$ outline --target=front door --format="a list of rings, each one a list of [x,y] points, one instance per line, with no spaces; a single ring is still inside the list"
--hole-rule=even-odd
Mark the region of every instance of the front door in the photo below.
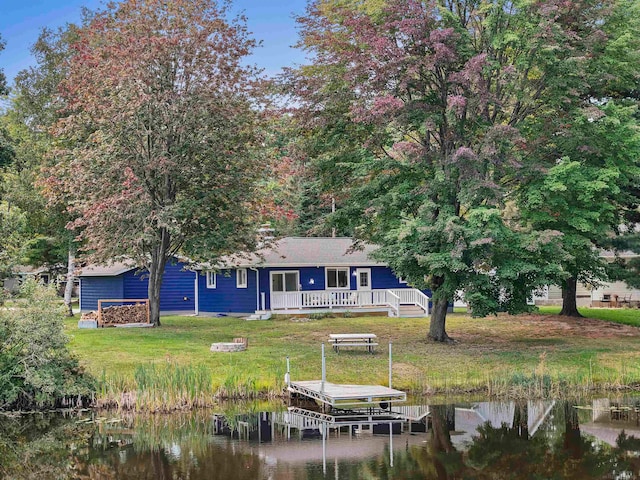
[[[357,286],[357,290],[366,291],[371,290],[371,268],[357,268],[356,271]]]

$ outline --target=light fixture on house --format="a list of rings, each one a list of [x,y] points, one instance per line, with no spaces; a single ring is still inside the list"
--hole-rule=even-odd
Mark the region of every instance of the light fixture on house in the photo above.
[[[312,277],[309,281],[310,286],[311,285],[315,284],[315,281]]]

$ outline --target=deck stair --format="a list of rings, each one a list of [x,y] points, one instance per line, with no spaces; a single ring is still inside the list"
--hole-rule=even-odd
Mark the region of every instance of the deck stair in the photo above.
[[[424,309],[417,305],[400,305],[399,310],[399,317],[407,318],[414,317],[425,317],[426,313]]]
[[[272,314],[270,311],[262,310],[257,310],[255,313],[246,318],[246,320],[267,320],[271,318]]]

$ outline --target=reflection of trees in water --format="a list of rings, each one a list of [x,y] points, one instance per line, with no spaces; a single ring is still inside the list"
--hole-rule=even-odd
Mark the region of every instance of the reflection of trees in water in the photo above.
[[[595,444],[581,436],[577,412],[570,402],[558,402],[552,412],[554,428],[531,435],[528,429],[528,414],[527,403],[516,403],[511,424],[492,426],[489,421],[479,427],[465,453],[457,451],[451,441],[451,433],[455,430],[453,406],[431,407],[431,428],[426,447],[410,447],[396,457],[396,466],[403,473],[402,477],[388,477],[395,478],[438,480],[476,479],[480,480],[499,479],[597,479],[610,478],[613,471],[639,472],[640,459],[627,455],[626,448],[632,451],[640,451],[640,440],[632,439],[623,444],[626,437],[621,437],[621,449]],[[382,476],[371,478],[388,478]]]
[[[24,417],[0,417],[0,478],[23,479],[59,479],[69,478],[77,468],[81,469],[82,465],[78,458],[91,434],[92,426],[77,424],[59,415],[41,415],[37,414]]]
[[[107,426],[103,425],[98,429],[99,441],[94,443],[94,448],[101,450],[100,461],[111,465],[113,470],[113,478],[126,479],[164,479],[187,478],[192,480],[207,479],[229,479],[248,480],[261,478],[262,461],[255,455],[234,452],[232,445],[227,443],[213,444],[213,428],[211,412],[206,409],[169,415],[134,415],[122,417],[122,422]]]
[[[500,426],[492,426],[488,421],[480,427],[468,451],[468,463],[480,472],[489,471],[503,478],[529,478],[542,467],[541,462],[547,451],[546,439],[539,435],[530,437],[527,426],[528,415],[526,402],[522,403],[516,402],[511,426],[505,423]]]
[[[392,468],[389,455],[389,445],[374,458],[359,461],[341,460],[329,464],[326,477],[318,463],[303,465],[288,464],[268,465],[248,448],[238,449],[236,444],[213,434],[211,412],[202,411],[166,416],[136,416],[120,418],[120,422],[78,423],[76,418],[38,416],[16,419],[0,419],[0,478],[24,479],[28,478],[149,479],[227,479],[250,480],[263,478],[312,480],[331,479],[336,471],[341,479],[367,478],[385,480],[402,478],[406,480],[511,479],[591,479],[614,478],[611,472],[640,472],[640,460],[632,453],[640,450],[640,440],[621,433],[616,449],[581,436],[579,413],[569,402],[557,402],[548,418],[546,428],[529,431],[529,413],[526,402],[516,404],[508,423],[498,426],[488,422],[482,425],[465,448],[457,449],[451,438],[457,434],[455,407],[451,405],[432,406],[429,429],[423,445],[402,444],[406,437],[394,436],[394,445],[405,447],[395,450]]]
[[[477,478],[497,477],[508,479],[544,478],[549,479],[598,479],[603,478],[614,470],[616,453],[607,448],[597,447],[581,436],[576,409],[568,401],[562,401],[554,409],[553,414],[557,421],[557,428],[561,429],[561,434],[551,440],[541,432],[529,438],[527,428],[526,403],[516,403],[513,426],[503,425],[499,427],[492,427],[488,422],[478,429],[479,434],[473,441],[468,452],[469,463],[482,473]]]

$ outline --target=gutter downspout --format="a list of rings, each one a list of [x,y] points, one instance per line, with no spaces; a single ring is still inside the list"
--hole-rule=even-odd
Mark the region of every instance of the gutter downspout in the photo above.
[[[194,304],[195,315],[198,316],[199,314],[199,271],[195,269],[195,279],[194,288],[195,306]]]
[[[259,271],[258,269],[253,267],[249,267],[251,271],[252,270],[256,272],[256,311],[260,311],[260,286],[259,275]]]

